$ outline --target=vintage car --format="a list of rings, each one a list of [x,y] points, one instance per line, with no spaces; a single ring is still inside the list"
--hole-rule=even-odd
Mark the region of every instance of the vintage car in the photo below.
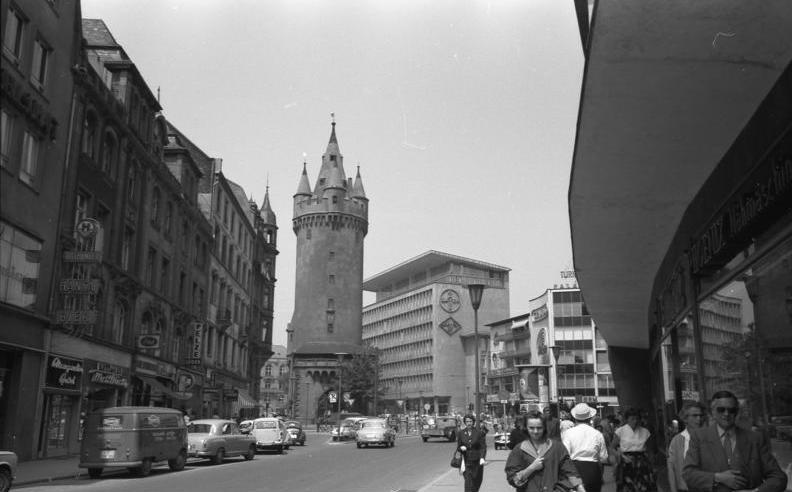
[[[340,425],[336,425],[332,428],[331,433],[332,440],[335,441],[351,439],[356,439],[357,423],[366,418],[367,417],[350,417],[341,421]]]
[[[291,420],[293,421],[286,421],[285,424],[287,432],[289,435],[291,445],[298,445],[304,446],[306,439],[306,434],[302,427],[301,423]]]
[[[386,419],[374,418],[362,420],[358,424],[358,429],[356,433],[356,443],[358,448],[367,447],[370,445],[382,445],[385,447],[391,447],[395,446],[396,433],[388,423]]]
[[[201,419],[190,422],[187,427],[189,444],[188,451],[188,457],[209,458],[215,464],[221,464],[226,457],[243,456],[246,461],[254,458],[256,451],[256,439],[250,435],[242,433],[235,421],[220,419]]]
[[[430,437],[438,437],[448,439],[446,440],[455,442],[459,424],[455,416],[424,416],[421,428],[421,437],[423,442],[427,442]]]
[[[258,451],[269,450],[274,450],[279,453],[283,453],[283,449],[288,449],[289,445],[289,437],[284,423],[281,419],[272,417],[262,417],[254,420],[252,429],[250,433],[255,438],[256,448]]]
[[[0,492],[6,492],[10,489],[16,474],[18,459],[16,453],[9,451],[0,451]]]
[[[136,476],[143,477],[150,475],[153,463],[166,461],[172,471],[179,471],[184,468],[187,457],[187,432],[182,412],[176,409],[155,407],[134,406],[99,409],[88,414],[85,423],[78,467],[87,468],[90,478],[99,478],[104,468],[125,467]]]
[[[508,442],[509,438],[509,433],[500,431],[494,434],[494,447],[496,450],[501,449],[507,449]]]
[[[239,423],[239,428],[242,433],[249,434],[252,429],[253,425],[253,420],[244,420]]]

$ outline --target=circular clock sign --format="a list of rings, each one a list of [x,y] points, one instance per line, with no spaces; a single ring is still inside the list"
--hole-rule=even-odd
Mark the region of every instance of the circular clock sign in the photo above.
[[[443,310],[449,313],[455,312],[459,309],[461,304],[459,294],[455,290],[451,289],[447,289],[441,293],[439,304]]]

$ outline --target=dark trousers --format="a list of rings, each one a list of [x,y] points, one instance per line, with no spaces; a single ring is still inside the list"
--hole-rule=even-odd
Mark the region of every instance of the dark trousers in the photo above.
[[[602,467],[598,462],[580,461],[575,460],[574,463],[583,482],[586,492],[600,492],[603,483],[602,476]]]
[[[477,461],[472,463],[466,462],[465,465],[465,470],[463,474],[464,480],[464,492],[479,492],[483,478],[483,467]]]

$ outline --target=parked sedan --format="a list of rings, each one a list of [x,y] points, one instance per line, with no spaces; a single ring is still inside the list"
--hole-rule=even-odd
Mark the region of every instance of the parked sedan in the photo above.
[[[358,430],[357,423],[366,418],[364,417],[349,417],[351,418],[344,419],[339,426],[337,425],[332,428],[331,433],[332,440],[334,441],[350,439],[355,439],[357,428]]]
[[[279,454],[289,447],[289,439],[287,431],[283,421],[278,418],[268,417],[262,417],[254,420],[251,435],[254,437],[256,449],[260,451],[267,450],[274,450]]]
[[[304,447],[306,439],[306,434],[303,429],[301,424],[296,421],[286,421],[285,424],[288,433],[290,437],[290,445],[296,445],[298,444]]]
[[[8,451],[0,451],[0,492],[6,492],[10,489],[17,470],[18,460],[17,456],[14,452]]]
[[[356,443],[358,448],[375,444],[387,447],[391,447],[395,446],[395,432],[388,424],[387,420],[378,418],[376,419],[367,419],[359,422],[359,428],[356,434]]]
[[[215,465],[221,463],[225,457],[242,456],[247,460],[252,460],[256,452],[256,439],[248,434],[243,434],[235,421],[220,419],[201,419],[190,422],[187,427],[188,435],[188,457],[210,458]]]

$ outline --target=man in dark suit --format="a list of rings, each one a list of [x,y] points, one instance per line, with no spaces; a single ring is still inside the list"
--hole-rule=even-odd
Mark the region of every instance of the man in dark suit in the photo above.
[[[787,482],[786,476],[771,453],[767,440],[759,433],[736,426],[736,419],[739,409],[739,404],[735,395],[728,391],[719,391],[713,395],[710,406],[715,425],[698,429],[691,433],[690,444],[684,462],[682,476],[690,491],[715,492],[727,492],[733,490],[749,490],[759,492],[781,492],[785,490]]]
[[[465,415],[464,419],[465,429],[458,434],[458,449],[463,455],[465,469],[463,473],[465,488],[465,492],[479,492],[483,478],[483,467],[486,463],[486,433],[473,424],[475,424],[475,416],[471,415]]]

